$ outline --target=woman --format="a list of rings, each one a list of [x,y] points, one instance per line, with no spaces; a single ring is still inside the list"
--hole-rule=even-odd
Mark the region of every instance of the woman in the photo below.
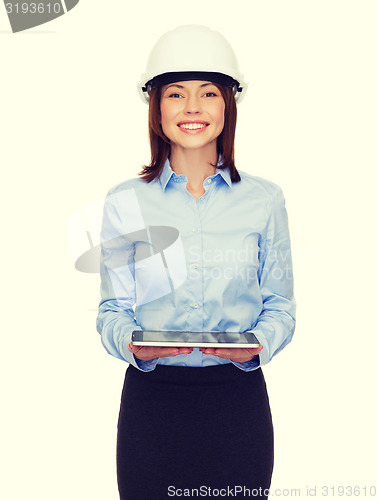
[[[236,104],[240,102],[247,89],[231,47],[222,35],[203,26],[186,25],[164,34],[152,50],[139,92],[149,105],[150,165],[144,167],[139,178],[131,179],[112,188],[106,198],[102,231],[101,296],[97,325],[104,346],[111,355],[128,362],[119,413],[117,443],[117,477],[121,500],[165,499],[174,496],[230,496],[267,498],[273,467],[273,426],[266,387],[261,367],[290,342],[295,329],[295,312],[289,231],[284,199],[281,189],[274,183],[237,170],[234,163],[234,139],[236,123]],[[253,332],[261,344],[260,348],[205,348],[134,346],[130,344],[132,330],[178,331]]]

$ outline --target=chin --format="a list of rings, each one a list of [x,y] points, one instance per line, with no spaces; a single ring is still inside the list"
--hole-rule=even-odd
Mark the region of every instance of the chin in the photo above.
[[[188,135],[188,136],[184,138],[180,137],[180,140],[175,141],[175,138],[173,138],[173,142],[178,145],[183,147],[190,148],[194,148],[203,147],[207,146],[217,140],[216,138],[206,138],[198,136],[192,135]]]

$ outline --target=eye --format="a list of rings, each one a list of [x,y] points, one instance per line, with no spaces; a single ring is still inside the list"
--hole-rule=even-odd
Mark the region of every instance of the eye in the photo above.
[[[169,97],[176,96],[180,96],[180,94],[176,93],[172,93],[174,94],[169,95]]]
[[[207,92],[205,95],[211,94],[215,96],[217,95],[213,92]]]

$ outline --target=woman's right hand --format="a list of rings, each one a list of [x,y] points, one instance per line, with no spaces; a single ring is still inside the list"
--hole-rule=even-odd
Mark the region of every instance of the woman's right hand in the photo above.
[[[161,357],[175,356],[181,354],[190,354],[194,348],[184,347],[169,347],[141,346],[137,346],[129,344],[128,348],[130,352],[134,353],[134,357],[142,360],[146,361]]]

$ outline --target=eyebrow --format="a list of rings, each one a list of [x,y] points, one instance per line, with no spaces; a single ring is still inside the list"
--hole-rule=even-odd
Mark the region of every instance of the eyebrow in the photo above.
[[[168,86],[165,90],[169,90],[167,89],[171,87],[176,87],[181,89],[185,88],[184,86],[176,84],[172,84]],[[203,87],[214,85],[213,83],[204,83],[206,84],[202,84],[198,87],[200,88],[204,88]]]

